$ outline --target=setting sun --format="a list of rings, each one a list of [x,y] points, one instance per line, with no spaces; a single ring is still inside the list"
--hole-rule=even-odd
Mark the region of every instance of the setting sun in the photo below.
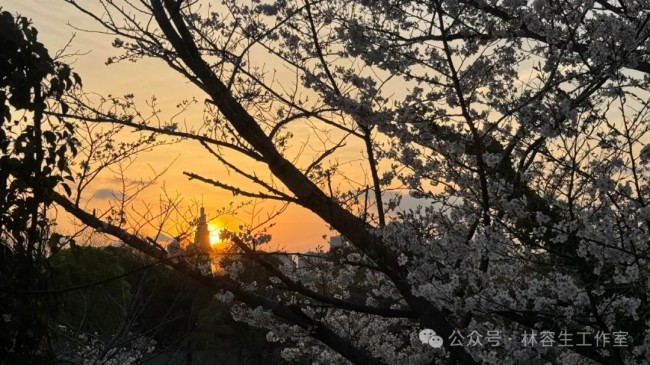
[[[214,246],[220,243],[221,243],[221,237],[220,239],[221,229],[220,228],[213,224],[209,224],[208,226],[209,236],[209,240],[211,245]]]

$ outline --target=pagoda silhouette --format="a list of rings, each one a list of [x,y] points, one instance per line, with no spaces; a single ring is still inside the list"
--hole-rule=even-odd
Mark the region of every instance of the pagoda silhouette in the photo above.
[[[195,250],[199,253],[204,254],[209,254],[211,249],[210,238],[210,234],[208,228],[207,221],[205,213],[205,210],[202,206],[200,209],[200,215],[197,224],[194,239],[193,245]]]

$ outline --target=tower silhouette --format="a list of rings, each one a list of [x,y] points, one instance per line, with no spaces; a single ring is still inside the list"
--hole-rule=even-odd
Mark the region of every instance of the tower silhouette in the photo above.
[[[202,206],[200,209],[200,215],[195,234],[194,241],[195,248],[204,253],[208,253],[211,247],[210,242],[210,236],[208,228],[207,221],[204,208]]]

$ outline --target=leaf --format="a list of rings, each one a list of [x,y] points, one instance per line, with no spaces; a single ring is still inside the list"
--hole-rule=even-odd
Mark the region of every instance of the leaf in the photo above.
[[[53,77],[50,82],[50,92],[56,94],[58,94],[60,91],[60,83],[58,78],[57,77]]]
[[[82,87],[82,81],[80,76],[75,72],[74,73],[73,71],[72,76],[76,84],[80,86],[78,87]]]
[[[54,145],[56,141],[56,135],[51,131],[44,131],[43,134],[43,136],[47,142],[48,143],[52,145]]]
[[[62,183],[61,185],[65,191],[67,196],[70,197],[72,195],[72,191],[70,187],[65,183]]]

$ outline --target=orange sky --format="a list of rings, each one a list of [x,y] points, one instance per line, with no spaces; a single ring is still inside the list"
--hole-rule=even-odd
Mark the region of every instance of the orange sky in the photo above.
[[[95,25],[69,5],[59,1],[27,0],[4,0],[1,6],[6,10],[19,13],[32,19],[39,32],[39,38],[52,53],[63,47],[74,33],[75,37],[68,51],[87,53],[72,60],[74,69],[82,76],[85,91],[117,95],[133,93],[141,103],[155,94],[164,112],[173,113],[179,100],[196,96],[198,100],[204,100],[196,88],[157,60],[143,60],[136,63],[127,62],[109,66],[104,64],[108,56],[117,54],[110,44],[114,37],[95,33],[86,33],[75,30],[68,23],[82,28],[99,29]],[[168,192],[181,194],[187,206],[193,201],[203,201],[209,216],[232,201],[239,202],[232,194],[196,181],[190,181],[182,175],[182,171],[190,171],[237,186],[245,183],[239,178],[229,174],[196,143],[183,143],[162,147],[140,156],[127,172],[132,177],[153,175],[152,170],[159,171],[174,161],[173,165],[157,184],[140,195],[140,201],[158,202],[163,182]],[[284,214],[274,220],[275,225],[270,231],[273,235],[271,246],[300,251],[311,249],[319,245],[326,247],[327,242],[321,236],[333,234],[319,218],[307,210],[292,205]],[[86,198],[95,195],[86,205],[88,209],[105,207],[106,193],[116,189],[114,172],[101,176],[85,194]],[[216,224],[236,228],[242,221],[248,223],[251,219],[249,206],[248,212],[239,211],[239,217],[220,217]],[[198,107],[182,115],[179,122],[190,124],[201,122],[202,106],[200,102]],[[261,203],[255,208],[260,211],[261,218],[278,206]],[[65,228],[66,222],[58,222]]]

